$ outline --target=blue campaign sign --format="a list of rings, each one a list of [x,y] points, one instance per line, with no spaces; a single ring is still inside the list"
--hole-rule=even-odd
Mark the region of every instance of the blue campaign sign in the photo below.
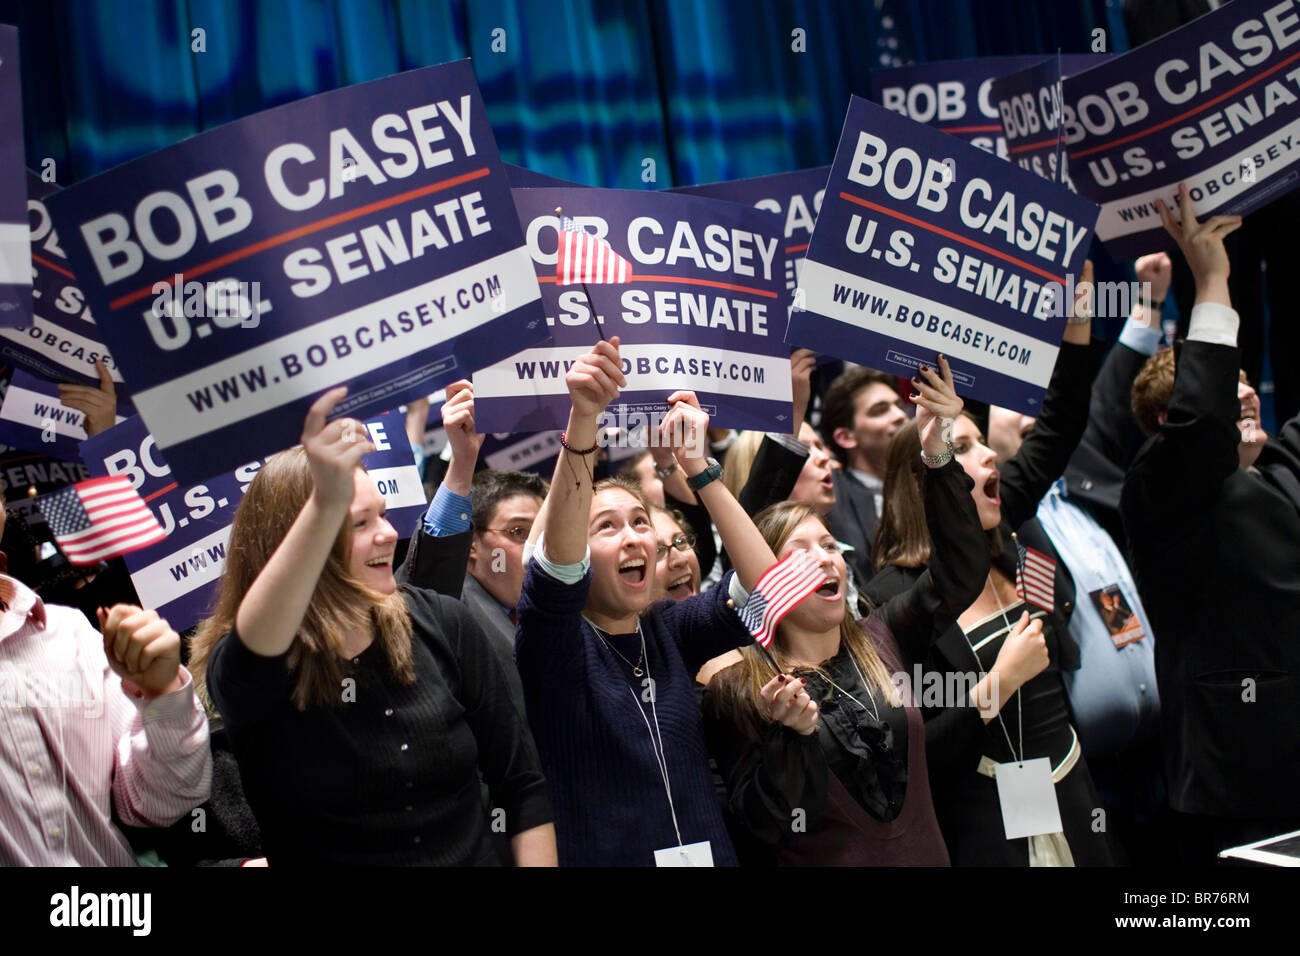
[[[789,340],[897,375],[912,377],[920,363],[932,363],[937,352],[949,356],[959,393],[1036,416],[1057,355],[1073,281],[1082,267],[1097,210],[1093,204],[1024,170],[855,96],[851,102],[804,270],[807,310],[792,313]]]
[[[20,83],[18,30],[0,23],[0,129],[3,133],[0,137],[0,327],[25,325],[30,321],[32,282],[24,182],[25,163],[24,159],[22,105]]]
[[[537,473],[549,481],[554,472],[560,450],[558,430],[532,434],[491,433],[486,435],[479,454],[479,461],[489,468],[508,471],[521,471]]]
[[[191,481],[296,443],[306,409],[325,389],[346,382],[351,392],[335,413],[366,418],[428,393],[545,337],[540,295],[508,186],[470,65],[462,61],[409,72],[304,99],[230,123],[56,193],[46,200],[64,249],[140,411],[179,476]]]
[[[28,373],[21,369],[15,369],[0,406],[0,441],[7,445],[36,452],[63,460],[80,461],[80,442],[86,439],[82,412],[61,404],[59,391],[56,384]],[[120,422],[134,413],[129,406],[119,406],[114,419]]]
[[[231,523],[242,496],[265,460],[252,460],[201,482],[189,483],[177,479],[141,417],[135,416],[81,443],[81,454],[92,476],[124,475],[156,515],[167,534],[165,541],[123,556],[143,605],[157,610],[177,631],[189,627],[210,612],[224,567]],[[424,507],[424,496],[399,415],[387,414],[363,423],[378,449],[363,460],[387,503],[389,520],[400,533],[409,536]]]
[[[997,108],[1008,149],[1008,158],[1022,167],[1048,180],[1064,184],[1073,189],[1064,160],[1061,116],[1061,64],[1059,56],[1052,56],[1033,67],[994,80],[991,87],[991,96]]]
[[[1175,31],[1064,82],[1064,132],[1073,180],[1080,193],[1102,205],[1096,232],[1116,261],[1174,246],[1160,224],[1153,202],[1162,198],[1177,214],[1177,184],[1187,182],[1196,216],[1247,213],[1300,186],[1300,3],[1271,0],[1235,0]]]
[[[542,290],[551,340],[474,374],[476,425],[483,432],[534,432],[565,427],[570,408],[564,377],[569,364],[600,340],[582,285],[557,286],[555,277],[559,225],[556,206],[588,232],[603,239],[632,266],[632,276],[626,284],[589,284],[588,289],[606,338],[620,335],[627,386],[618,402],[611,404],[602,423],[627,430],[666,409],[665,398],[676,389],[692,389],[720,427],[786,429],[792,413],[789,351],[785,343],[786,311],[782,302],[780,221],[774,214],[729,202],[657,192],[579,188],[515,190],[515,200]]]
[[[985,151],[1008,159],[1008,149],[992,92],[993,81],[1000,77],[1027,69],[1041,62],[1046,54],[942,61],[871,71],[872,99],[896,113],[941,130]],[[1088,68],[1108,58],[1103,54],[1067,54],[1062,57],[1062,67],[1067,74]]]
[[[778,213],[783,224],[783,240],[785,300],[788,310],[792,305],[795,292],[799,285],[802,264],[822,202],[830,166],[824,166],[767,176],[677,188],[667,191],[735,202]]]
[[[99,385],[95,361],[103,360],[116,383],[119,403],[126,402],[127,393],[116,363],[101,339],[84,296],[69,266],[43,200],[59,189],[57,185],[45,182],[28,169],[27,181],[31,247],[32,313],[30,323],[12,328],[0,327],[0,358],[51,382]]]

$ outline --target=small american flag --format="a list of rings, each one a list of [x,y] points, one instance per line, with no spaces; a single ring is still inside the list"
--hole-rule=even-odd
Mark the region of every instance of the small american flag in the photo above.
[[[146,504],[124,476],[93,478],[39,499],[37,504],[60,548],[73,565],[89,565],[154,544],[165,539],[166,533]]]
[[[827,577],[817,562],[808,551],[796,550],[766,571],[759,579],[745,604],[739,611],[742,621],[750,631],[756,642],[766,648],[771,644],[778,624],[785,615],[825,582]]]
[[[1027,548],[1016,539],[1019,557],[1017,591],[1025,601],[1050,612],[1054,610],[1054,581],[1056,569],[1056,562],[1035,549]]]
[[[586,232],[569,217],[562,217],[556,269],[556,279],[558,286],[582,283],[625,283],[631,280],[632,265],[614,250],[608,241]]]

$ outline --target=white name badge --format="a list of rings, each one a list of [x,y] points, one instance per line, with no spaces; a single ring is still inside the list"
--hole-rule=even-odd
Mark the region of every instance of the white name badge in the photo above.
[[[656,867],[713,867],[714,864],[709,840],[682,846],[675,846],[654,851]]]
[[[1018,762],[996,764],[995,777],[1007,840],[1061,832],[1063,828],[1052,773],[1051,759],[1044,757]]]

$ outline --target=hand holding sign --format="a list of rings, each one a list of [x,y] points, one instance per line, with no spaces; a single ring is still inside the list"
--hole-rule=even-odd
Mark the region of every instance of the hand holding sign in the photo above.
[[[788,432],[797,437],[801,423],[805,418],[811,394],[811,375],[817,361],[817,355],[813,350],[800,348],[793,352],[790,358],[793,395],[793,418]]]
[[[365,427],[353,419],[341,418],[331,422],[326,421],[327,416],[347,394],[347,387],[337,387],[323,394],[312,405],[306,417],[301,442],[306,452],[313,481],[313,495],[324,510],[346,511],[350,507],[354,493],[354,472],[362,457],[375,450],[367,435]]]
[[[463,379],[447,386],[447,397],[441,412],[443,424],[452,452],[451,462],[443,481],[448,491],[465,497],[470,494],[473,476],[479,453],[485,437],[475,431],[474,391],[471,383]]]
[[[1192,211],[1192,204],[1186,183],[1179,183],[1179,195],[1180,221],[1175,222],[1171,212],[1162,200],[1156,200],[1155,205],[1164,227],[1177,243],[1194,275],[1197,289],[1197,302],[1218,302],[1225,305],[1230,304],[1227,282],[1230,270],[1230,264],[1223,242],[1224,238],[1242,225],[1242,216],[1211,216],[1205,223],[1198,223]]]
[[[575,362],[566,375],[566,386],[569,392],[575,417],[596,419],[610,402],[618,397],[620,388],[626,386],[626,379],[622,372],[618,337],[614,336],[608,341],[601,341],[588,353],[582,356]]]
[[[1167,253],[1160,252],[1139,257],[1135,262],[1135,271],[1137,280],[1148,288],[1149,302],[1161,302],[1166,296],[1172,281],[1172,263]]]
[[[58,384],[61,404],[83,413],[83,427],[87,437],[92,437],[116,424],[116,387],[107,365],[100,359],[94,363],[101,384],[97,387],[68,384]]]
[[[156,697],[179,689],[182,683],[180,673],[180,640],[178,635],[156,611],[118,603],[110,609],[98,608],[97,614],[104,641],[104,650],[110,667],[122,678],[124,690],[133,696]]]
[[[911,378],[911,382],[916,391],[909,397],[918,407],[916,421],[921,440],[923,453],[931,457],[939,457],[950,447],[952,422],[962,411],[964,403],[956,393],[951,369],[945,356],[938,355],[938,369],[925,365],[919,367],[920,377]]]

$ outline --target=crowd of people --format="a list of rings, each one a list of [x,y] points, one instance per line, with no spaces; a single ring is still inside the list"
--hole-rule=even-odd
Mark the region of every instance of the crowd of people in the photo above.
[[[1238,216],[1196,221],[1184,189],[1179,216],[1160,211],[1196,283],[1186,340],[1162,351],[1159,310],[1173,273],[1164,253],[1137,260],[1145,297],[1111,347],[1093,338],[1086,273],[1038,417],[965,407],[943,354],[906,381],[855,365],[816,390],[817,355],[801,348],[791,358],[796,427],[788,434],[717,430],[691,391],[669,393],[649,448],[603,478],[601,415],[626,385],[616,336],[577,358],[565,377],[571,408],[552,478],[482,467],[471,383],[450,385],[440,414],[451,454],[420,526],[402,543],[360,459],[373,449],[362,426],[331,414],[346,390],[329,390],[308,411],[300,444],[260,468],[237,509],[215,605],[185,641],[111,571],[56,592],[76,608],[44,599],[17,577],[0,573],[0,778],[0,863],[130,865],[150,853],[171,864],[1086,866],[1212,863],[1223,848],[1300,828],[1300,418],[1268,437],[1259,428],[1259,399],[1241,369],[1223,239],[1241,225]],[[778,621],[769,646],[754,641],[755,588],[773,566],[799,552],[811,557],[822,582]],[[32,568],[31,537],[9,528],[6,572]]]

